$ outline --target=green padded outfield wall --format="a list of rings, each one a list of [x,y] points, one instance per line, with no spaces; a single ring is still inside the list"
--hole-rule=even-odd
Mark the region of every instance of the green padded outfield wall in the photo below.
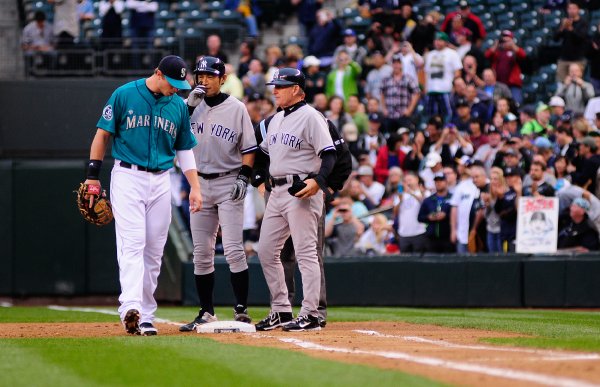
[[[0,235],[2,236],[0,239],[0,294],[7,294],[12,292],[13,282],[13,223],[14,219],[13,212],[13,201],[12,162],[9,160],[0,160]]]

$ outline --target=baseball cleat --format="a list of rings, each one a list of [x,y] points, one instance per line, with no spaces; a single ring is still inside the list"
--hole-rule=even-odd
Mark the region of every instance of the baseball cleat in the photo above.
[[[252,321],[250,316],[248,315],[247,308],[242,305],[237,305],[234,309],[234,320],[239,322],[250,323]]]
[[[318,319],[319,326],[324,329],[327,324],[327,322],[325,318],[321,316],[319,316]]]
[[[140,312],[135,309],[131,309],[127,311],[127,312],[123,320],[123,322],[126,332],[130,334],[139,335],[140,333],[140,328],[139,324],[140,316]]]
[[[145,322],[140,324],[140,329],[142,337],[143,336],[153,336],[157,335],[157,330],[153,325],[153,324],[149,322]]]
[[[187,324],[180,326],[179,329],[180,332],[190,332],[196,330],[196,326],[208,323],[218,321],[217,317],[207,312],[200,311],[199,315],[191,322]]]
[[[257,331],[267,331],[275,329],[281,326],[284,326],[289,323],[293,321],[293,316],[292,312],[271,312],[267,317],[255,325]]]
[[[291,332],[308,331],[316,331],[321,330],[321,326],[320,326],[318,317],[307,315],[302,316],[298,316],[295,320],[284,326],[282,330]]]

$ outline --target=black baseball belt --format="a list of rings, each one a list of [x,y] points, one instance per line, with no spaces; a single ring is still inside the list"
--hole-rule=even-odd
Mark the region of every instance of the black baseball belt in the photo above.
[[[275,178],[277,177],[269,177],[269,181],[272,187],[285,185],[294,181],[298,181],[303,180],[299,175],[293,174],[295,175],[291,175],[283,177]],[[291,176],[291,181],[287,178]]]
[[[167,170],[157,169],[153,169],[137,165],[122,161],[120,161],[119,164],[122,167],[127,169],[131,169],[141,171],[153,173],[161,173],[166,171]]]
[[[236,171],[238,171],[238,169],[230,171],[217,173],[204,173],[198,172],[198,176],[202,177],[204,179],[208,180],[215,179],[221,177],[226,176]]]

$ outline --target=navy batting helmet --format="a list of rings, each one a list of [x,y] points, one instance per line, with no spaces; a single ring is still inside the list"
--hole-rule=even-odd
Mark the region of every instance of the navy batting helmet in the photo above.
[[[213,74],[222,77],[225,73],[225,65],[223,61],[218,58],[210,56],[201,56],[198,61],[194,70],[194,74],[207,73]]]
[[[273,78],[271,82],[267,83],[267,85],[284,86],[290,86],[297,85],[304,90],[305,86],[305,77],[303,73],[299,70],[294,68],[282,68],[274,73]]]

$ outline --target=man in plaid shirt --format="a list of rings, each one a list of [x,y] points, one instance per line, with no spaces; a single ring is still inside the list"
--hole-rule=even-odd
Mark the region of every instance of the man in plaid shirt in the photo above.
[[[381,101],[386,121],[385,125],[387,132],[393,133],[400,127],[415,128],[410,118],[420,99],[420,89],[417,80],[410,76],[403,73],[402,57],[397,54],[392,57],[392,65],[393,71],[391,76],[383,79],[381,85]]]

